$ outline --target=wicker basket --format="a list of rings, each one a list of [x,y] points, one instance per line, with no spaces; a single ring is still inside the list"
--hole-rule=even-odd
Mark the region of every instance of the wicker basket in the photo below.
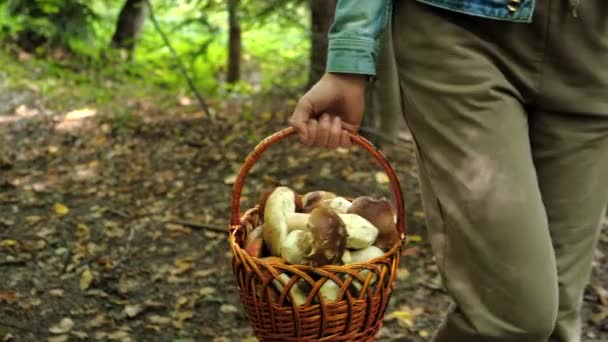
[[[262,341],[373,341],[382,324],[384,315],[395,281],[400,259],[400,252],[405,240],[405,218],[402,194],[398,180],[393,170],[380,151],[369,142],[357,134],[351,134],[351,141],[369,152],[388,175],[397,210],[397,227],[401,234],[401,241],[380,257],[361,264],[328,265],[317,268],[307,266],[272,263],[248,255],[242,248],[248,232],[261,223],[257,206],[240,215],[240,196],[244,181],[250,169],[268,147],[294,134],[294,130],[290,127],[271,135],[259,143],[246,159],[236,179],[232,193],[230,231],[229,237],[233,256],[232,263],[242,302],[248,319],[257,338]],[[336,283],[340,289],[337,301],[325,301],[318,291],[328,279]],[[292,303],[290,289],[297,284],[306,286],[309,291],[305,304],[299,306]]]

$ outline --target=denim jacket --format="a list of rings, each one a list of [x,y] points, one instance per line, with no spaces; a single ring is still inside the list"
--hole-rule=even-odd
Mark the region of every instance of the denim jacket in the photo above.
[[[371,75],[375,75],[375,59],[377,54],[379,37],[385,26],[392,9],[392,0],[338,0],[334,21],[329,32],[329,44],[326,71]],[[415,0],[431,5],[471,15],[500,20],[506,20],[516,22],[531,22],[536,0]],[[580,0],[569,0],[574,14]],[[415,1],[413,0],[393,0],[397,1]]]

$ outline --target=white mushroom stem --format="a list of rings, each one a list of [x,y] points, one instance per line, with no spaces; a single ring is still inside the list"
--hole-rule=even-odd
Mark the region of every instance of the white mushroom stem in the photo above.
[[[264,210],[264,228],[262,232],[263,238],[272,256],[280,256],[280,250],[282,241],[286,238],[289,232],[286,220],[286,215],[295,212],[295,193],[290,189],[286,187],[276,187],[267,198]]]
[[[368,221],[362,217],[356,214],[337,214],[342,220],[344,222],[347,234],[346,247],[353,249],[362,249],[371,246],[375,241],[378,234],[378,229]],[[308,220],[311,214],[301,213],[287,213],[286,216],[287,227],[288,231],[301,230],[308,230]]]
[[[375,241],[378,234],[378,229],[372,224],[361,216],[354,214],[339,214],[345,225],[347,232],[347,240],[346,244],[347,248],[356,249],[362,249],[371,246]]]
[[[370,246],[364,249],[350,251],[349,256],[350,254],[350,263],[363,263],[367,262],[372,259],[380,257],[384,255],[384,251],[379,248],[375,246]]]
[[[341,260],[343,264],[347,264],[351,263],[351,255],[349,249],[345,250],[341,259]]]
[[[349,255],[351,264],[358,263],[364,263],[376,258],[380,257],[384,255],[384,251],[379,248],[375,246],[371,246],[360,250],[350,251]],[[369,284],[372,285],[377,281],[377,275],[373,272],[367,269],[365,269],[358,272],[363,278],[367,278],[371,272],[371,279]],[[352,284],[357,291],[360,291],[363,285],[359,280],[353,278]]]
[[[308,230],[307,226],[310,214],[306,213],[297,213],[288,213],[286,216],[287,229],[291,232],[298,230]]]
[[[286,239],[282,242],[281,249],[281,257],[286,261],[291,264],[301,264],[306,256],[311,252],[312,248],[313,237],[311,232],[303,230],[296,230],[291,232],[290,232]]]
[[[307,296],[298,286],[297,282],[292,285],[289,291],[289,298],[291,302],[297,306],[303,305],[306,301]],[[274,279],[273,284],[278,291],[281,292],[283,291],[284,287],[278,279]],[[290,282],[290,278],[286,273],[281,273],[279,276],[283,281],[286,285]]]
[[[332,302],[337,300],[340,292],[340,287],[337,283],[330,279],[328,279],[321,287],[319,291],[320,294],[324,301],[328,302]]]

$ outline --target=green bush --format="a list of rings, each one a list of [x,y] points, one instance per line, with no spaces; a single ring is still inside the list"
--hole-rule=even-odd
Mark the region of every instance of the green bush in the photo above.
[[[89,52],[88,44],[93,44],[95,37],[91,24],[99,17],[92,8],[89,1],[79,0],[4,0],[2,4],[2,29],[5,38],[17,44],[26,51],[33,52],[50,47],[61,47],[81,54]]]

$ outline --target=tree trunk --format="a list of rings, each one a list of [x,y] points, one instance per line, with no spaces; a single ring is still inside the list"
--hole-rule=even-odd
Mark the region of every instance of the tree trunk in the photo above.
[[[310,0],[311,16],[311,42],[310,61],[309,86],[311,86],[319,80],[324,73],[326,64],[328,48],[328,32],[334,18],[336,4],[337,0]]]
[[[241,31],[240,22],[238,14],[239,0],[228,0],[229,28],[229,44],[228,67],[226,81],[229,83],[235,83],[240,79],[241,45]]]
[[[114,34],[112,38],[112,47],[117,48],[125,49],[130,55],[134,49],[138,37],[144,23],[147,10],[146,0],[126,0],[126,1],[119,15]]]

